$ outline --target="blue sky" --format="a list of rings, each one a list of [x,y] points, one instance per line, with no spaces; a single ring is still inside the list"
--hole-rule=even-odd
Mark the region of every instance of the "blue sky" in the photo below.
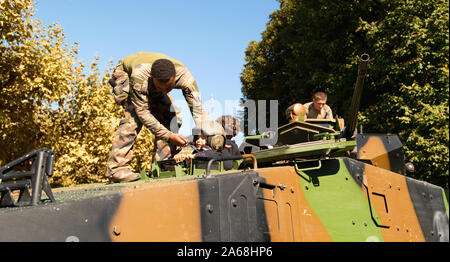
[[[244,63],[245,51],[250,40],[259,41],[269,19],[269,15],[280,7],[277,0],[229,0],[225,1],[203,0],[166,0],[162,1],[150,0],[129,0],[125,1],[111,0],[37,0],[35,16],[46,24],[59,23],[63,28],[69,44],[76,42],[80,45],[78,58],[88,64],[92,61],[96,55],[100,58],[100,68],[102,73],[108,66],[109,59],[115,62],[128,55],[140,51],[158,52],[164,53],[184,63],[195,77],[201,93],[204,104],[214,119],[222,114],[231,113],[225,106],[226,101],[236,101],[242,98],[240,76]],[[184,124],[179,132],[185,135],[190,134],[192,120],[180,90],[175,90],[171,93],[177,105],[182,111]]]

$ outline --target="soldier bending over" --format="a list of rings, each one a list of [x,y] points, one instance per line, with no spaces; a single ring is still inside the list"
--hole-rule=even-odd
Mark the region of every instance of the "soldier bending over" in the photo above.
[[[115,101],[123,107],[125,116],[121,121],[113,139],[111,152],[107,164],[107,177],[112,182],[128,182],[140,179],[140,174],[132,172],[130,165],[133,155],[133,144],[144,124],[155,136],[154,150],[152,156],[153,161],[164,160],[172,157],[176,146],[185,146],[189,140],[177,133],[181,123],[180,112],[173,103],[169,92],[173,89],[181,89],[196,124],[209,117],[203,109],[196,81],[186,67],[180,62],[163,54],[146,52],[140,52],[121,59],[116,67],[109,82],[113,88]]]

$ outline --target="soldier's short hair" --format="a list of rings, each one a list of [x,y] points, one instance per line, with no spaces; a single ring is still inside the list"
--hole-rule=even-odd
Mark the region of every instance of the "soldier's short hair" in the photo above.
[[[321,91],[318,91],[314,93],[313,98],[316,100],[326,100],[327,98],[327,94],[325,92]]]
[[[169,60],[167,59],[157,59],[152,65],[151,71],[151,75],[157,79],[161,82],[166,83],[173,76],[175,76],[175,67],[173,63]]]

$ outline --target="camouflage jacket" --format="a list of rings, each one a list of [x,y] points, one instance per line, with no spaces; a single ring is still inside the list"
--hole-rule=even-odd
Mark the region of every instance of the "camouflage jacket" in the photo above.
[[[153,62],[159,59],[168,59],[174,63],[176,72],[174,89],[181,89],[184,97],[189,107],[195,123],[200,123],[202,118],[208,118],[207,113],[203,110],[199,91],[195,79],[184,65],[180,62],[163,54],[146,52],[138,52],[125,58],[121,61],[123,69],[128,75],[130,80],[130,98],[135,108],[136,114],[144,125],[154,134],[157,139],[164,139],[166,142],[172,133],[155,118],[149,108],[149,102],[151,95],[159,92],[154,86],[151,76],[151,67]]]

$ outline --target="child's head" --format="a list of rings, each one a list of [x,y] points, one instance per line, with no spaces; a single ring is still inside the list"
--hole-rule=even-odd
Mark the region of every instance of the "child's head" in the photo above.
[[[194,140],[196,147],[208,146],[213,149],[218,150],[222,148],[225,143],[224,131],[222,127],[219,123],[212,121],[206,120],[208,121],[203,121],[198,125],[193,128],[192,132]]]
[[[196,135],[194,139],[195,139],[195,145],[197,150],[199,150],[203,147],[206,146],[207,143],[207,139],[206,135],[202,132],[198,135]]]

